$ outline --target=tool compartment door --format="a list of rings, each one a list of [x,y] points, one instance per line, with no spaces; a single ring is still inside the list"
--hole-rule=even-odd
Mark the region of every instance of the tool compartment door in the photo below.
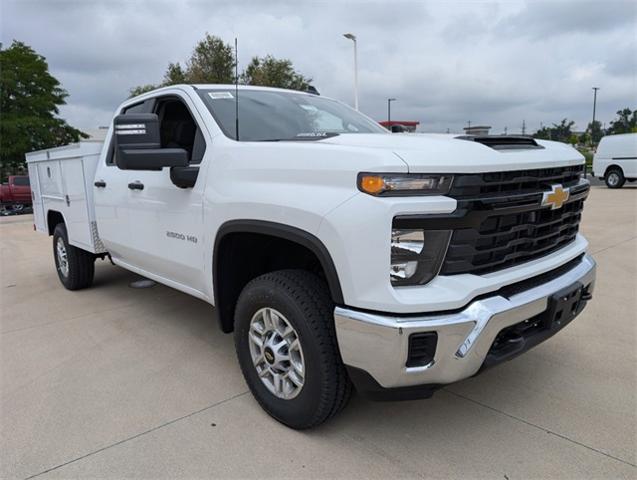
[[[34,217],[34,224],[37,230],[41,232],[47,232],[46,220],[44,216],[43,200],[41,194],[37,164],[28,164],[29,178],[30,178],[32,202]]]
[[[93,251],[93,246],[88,209],[88,203],[85,185],[84,171],[82,157],[66,159],[60,162],[61,176],[63,184],[64,196],[64,203],[63,210],[70,243],[85,250]]]

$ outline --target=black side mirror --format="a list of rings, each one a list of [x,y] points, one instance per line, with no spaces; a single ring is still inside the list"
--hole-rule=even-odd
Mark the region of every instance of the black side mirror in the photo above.
[[[114,118],[114,146],[115,162],[118,168],[126,170],[160,170],[164,167],[184,167],[188,165],[188,153],[185,149],[177,148],[161,148],[158,115],[149,113],[119,115]]]
[[[193,188],[195,184],[198,177],[199,170],[199,166],[189,166],[187,167],[174,167],[170,169],[170,177],[173,184],[180,188]]]

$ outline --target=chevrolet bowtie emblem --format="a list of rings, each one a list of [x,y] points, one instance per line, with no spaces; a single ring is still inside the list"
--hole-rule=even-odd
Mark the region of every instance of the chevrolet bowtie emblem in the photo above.
[[[552,190],[548,192],[544,192],[542,199],[541,206],[550,206],[552,210],[561,208],[564,204],[569,199],[570,193],[569,188],[563,188],[561,184],[551,185]]]

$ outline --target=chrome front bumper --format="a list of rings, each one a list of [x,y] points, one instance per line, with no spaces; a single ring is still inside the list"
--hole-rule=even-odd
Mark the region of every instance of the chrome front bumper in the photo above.
[[[389,314],[370,313],[339,307],[335,309],[335,323],[338,342],[343,361],[347,366],[365,371],[383,388],[398,388],[429,384],[433,385],[448,384],[474,375],[481,368],[498,333],[503,329],[536,316],[547,310],[551,295],[579,282],[592,293],[597,265],[590,255],[585,255],[579,264],[565,273],[551,280],[507,297],[498,294],[472,302],[466,308],[456,313],[401,317]],[[427,365],[415,367],[406,367],[410,334],[421,332],[436,332],[438,337],[434,360]]]

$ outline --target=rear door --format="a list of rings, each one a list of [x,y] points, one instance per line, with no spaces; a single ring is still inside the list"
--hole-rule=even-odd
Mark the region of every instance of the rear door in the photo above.
[[[170,281],[201,292],[204,284],[203,219],[203,202],[204,180],[200,174],[193,188],[179,188],[171,181],[171,168],[165,168],[159,171],[128,171],[128,181],[131,188],[128,193],[129,219],[135,266]],[[162,148],[185,148],[188,152],[191,166],[197,168],[202,163],[207,147],[207,132],[202,128],[203,122],[193,102],[181,90],[174,93],[157,98],[152,111],[159,117]]]

